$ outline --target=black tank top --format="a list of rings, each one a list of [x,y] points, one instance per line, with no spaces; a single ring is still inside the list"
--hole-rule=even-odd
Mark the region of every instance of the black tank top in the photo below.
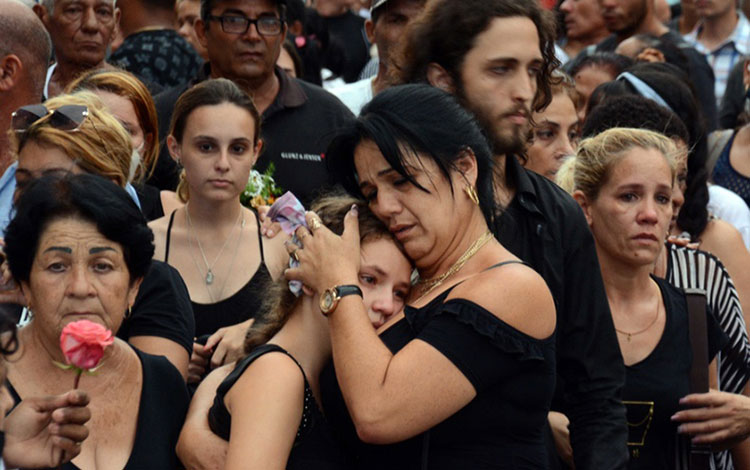
[[[195,318],[195,335],[199,338],[206,335],[211,335],[220,328],[234,325],[255,317],[262,306],[264,296],[262,291],[273,281],[265,264],[261,231],[258,215],[253,210],[258,230],[261,261],[257,270],[248,282],[233,295],[216,303],[204,304],[191,301]],[[164,261],[168,262],[170,244],[171,230],[176,210],[170,216],[166,239],[165,256]]]
[[[271,352],[281,352],[290,357],[298,366],[304,378],[304,396],[303,411],[297,430],[296,438],[290,453],[286,468],[288,470],[341,470],[345,468],[343,455],[338,444],[334,439],[328,424],[316,402],[304,371],[295,358],[280,346],[273,344],[264,344],[255,348],[243,359],[237,362],[235,369],[226,377],[217,390],[214,402],[208,413],[208,421],[210,429],[217,435],[225,440],[229,440],[231,428],[231,415],[227,409],[224,400],[227,393],[253,361],[264,354]]]

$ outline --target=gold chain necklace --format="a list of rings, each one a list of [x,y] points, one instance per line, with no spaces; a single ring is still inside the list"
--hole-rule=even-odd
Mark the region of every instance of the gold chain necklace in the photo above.
[[[420,300],[431,292],[451,276],[459,271],[466,263],[472,257],[487,243],[494,238],[492,232],[487,231],[475,241],[451,267],[447,271],[440,275],[429,279],[420,280],[417,284],[421,290],[425,290],[416,301]]]
[[[638,335],[647,331],[655,324],[659,317],[661,301],[657,294],[657,303],[656,314],[653,320],[644,328],[638,331],[634,332],[627,332],[619,329],[615,327],[616,332],[621,334],[626,335],[628,343],[630,342],[632,336]]]

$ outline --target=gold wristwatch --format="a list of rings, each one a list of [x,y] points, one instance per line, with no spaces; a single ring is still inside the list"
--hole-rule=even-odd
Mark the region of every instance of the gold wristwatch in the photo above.
[[[363,294],[360,288],[356,285],[340,285],[327,289],[321,294],[319,306],[321,311],[324,316],[328,316],[333,313],[342,297],[349,295],[358,295],[363,298]]]

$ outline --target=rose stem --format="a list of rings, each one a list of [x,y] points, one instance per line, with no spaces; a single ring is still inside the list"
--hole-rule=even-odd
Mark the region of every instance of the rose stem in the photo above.
[[[83,370],[79,369],[76,373],[76,375],[74,381],[74,390],[78,388],[80,380]],[[57,470],[62,470],[62,465],[63,465],[62,461],[64,457],[64,452],[62,453],[60,457],[60,462],[57,468]]]

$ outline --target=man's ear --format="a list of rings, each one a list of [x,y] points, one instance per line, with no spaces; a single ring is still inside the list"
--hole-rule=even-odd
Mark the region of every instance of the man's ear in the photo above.
[[[580,190],[575,190],[572,196],[581,207],[586,218],[588,225],[591,227],[593,223],[593,219],[591,215],[591,207],[590,202],[584,193]]]
[[[14,88],[17,83],[18,85],[23,69],[23,63],[17,55],[13,54],[10,54],[0,59],[0,91],[8,91]]]
[[[368,40],[370,44],[375,44],[375,40],[374,33],[375,26],[374,22],[370,19],[365,20],[365,32]]]
[[[453,79],[447,71],[439,64],[432,62],[428,64],[426,73],[428,82],[433,86],[449,93],[454,94],[456,88]]]
[[[110,39],[110,43],[116,39],[119,36],[121,32],[120,20],[121,16],[121,12],[120,8],[115,8],[114,13],[114,26],[112,30],[111,38]]]
[[[202,18],[197,18],[194,24],[194,29],[198,40],[203,47],[207,48],[206,28],[206,24]]]
[[[45,29],[47,26],[49,13],[44,5],[40,3],[35,3],[32,7],[33,12],[38,16],[45,26]]]

